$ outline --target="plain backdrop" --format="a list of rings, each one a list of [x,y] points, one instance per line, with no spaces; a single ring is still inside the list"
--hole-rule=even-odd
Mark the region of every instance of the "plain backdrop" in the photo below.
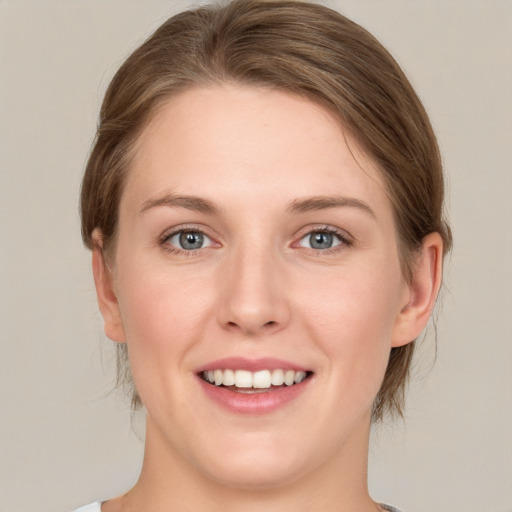
[[[115,376],[112,344],[104,337],[90,273],[90,255],[81,245],[77,204],[81,176],[93,136],[102,95],[110,79],[125,57],[170,15],[191,5],[189,1],[133,0],[0,0],[0,415],[0,512],[64,512],[97,499],[112,497],[131,486],[138,473],[143,448],[141,418],[131,419],[128,404],[118,393],[109,393]],[[512,102],[512,3],[508,0],[332,0],[328,3],[372,31],[402,64],[431,115],[443,153],[449,194],[448,209],[455,236],[455,248],[446,265],[447,287],[438,321],[438,347],[436,364],[433,335],[421,343],[404,423],[388,421],[374,432],[370,457],[370,485],[374,497],[413,512],[512,512]]]

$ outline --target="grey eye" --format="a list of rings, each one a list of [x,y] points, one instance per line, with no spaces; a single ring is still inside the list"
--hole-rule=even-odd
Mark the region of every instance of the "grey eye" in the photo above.
[[[300,244],[303,248],[304,247],[320,250],[330,249],[331,248],[341,244],[340,237],[332,233],[324,231],[316,231],[310,233],[301,239]]]
[[[197,250],[211,245],[211,239],[203,233],[198,231],[185,231],[185,230],[176,233],[169,238],[168,241],[169,244],[180,249],[188,251]]]

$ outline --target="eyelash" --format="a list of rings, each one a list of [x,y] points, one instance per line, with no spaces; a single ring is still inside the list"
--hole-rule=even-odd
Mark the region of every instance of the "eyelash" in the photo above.
[[[220,246],[205,231],[199,228],[191,226],[182,226],[170,232],[167,232],[161,236],[158,242],[161,247],[167,252],[172,254],[176,254],[187,257],[193,257],[200,251],[207,250],[215,247],[215,245]],[[327,255],[339,252],[340,251],[352,247],[353,241],[351,237],[345,232],[330,226],[323,225],[310,227],[307,231],[300,235],[298,241],[293,243],[291,247],[298,248],[302,248],[307,251],[311,251],[316,255]],[[181,233],[188,233],[199,233],[206,237],[212,242],[209,246],[196,249],[187,250],[178,248],[169,244],[169,240],[173,237]],[[333,235],[339,240],[339,244],[329,248],[323,249],[319,249],[303,247],[298,244],[307,237],[316,233],[329,234]]]
[[[177,254],[186,257],[192,257],[196,255],[198,251],[201,251],[209,249],[213,246],[217,245],[209,235],[202,229],[191,226],[181,226],[170,232],[167,232],[162,235],[159,240],[159,245],[167,252],[171,254]],[[208,238],[213,243],[209,246],[193,250],[180,249],[169,244],[169,240],[181,233],[198,233]]]
[[[334,235],[339,240],[339,244],[326,249],[318,249],[305,247],[302,248],[308,251],[312,251],[316,255],[326,256],[328,255],[337,253],[353,246],[354,241],[347,233],[331,226],[325,225],[321,225],[317,226],[309,227],[307,231],[301,235],[298,241],[293,244],[293,247],[297,247],[301,241],[315,233],[328,234]]]

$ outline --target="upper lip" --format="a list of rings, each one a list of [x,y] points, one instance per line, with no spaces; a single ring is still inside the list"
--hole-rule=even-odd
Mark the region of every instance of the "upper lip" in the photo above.
[[[269,357],[250,359],[239,357],[229,357],[216,360],[206,364],[197,369],[196,373],[217,369],[224,370],[228,369],[235,370],[245,370],[253,372],[264,370],[273,370],[277,369],[288,370],[302,371],[306,372],[311,370],[303,366],[286,360]]]

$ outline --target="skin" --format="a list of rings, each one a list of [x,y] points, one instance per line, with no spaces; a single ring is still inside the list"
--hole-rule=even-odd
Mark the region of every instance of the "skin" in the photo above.
[[[103,504],[103,511],[235,511],[323,511],[346,510],[362,512],[379,510],[367,490],[367,455],[372,403],[384,376],[391,347],[404,345],[420,335],[428,320],[440,285],[442,241],[436,232],[425,238],[412,281],[406,282],[401,273],[392,208],[378,170],[328,111],[300,97],[261,88],[234,86],[191,89],[169,100],[157,113],[141,137],[121,200],[118,237],[114,256],[106,264],[101,249],[101,232],[94,232],[93,270],[106,333],[113,340],[128,345],[134,379],[147,411],[146,451],[140,479],[129,493]],[[217,359],[242,355],[249,358],[276,356],[314,371],[303,393],[276,411],[261,415],[241,415],[224,410],[204,395],[195,372],[199,367]],[[177,236],[168,236],[183,228],[205,232],[205,247],[190,251],[181,250]],[[308,248],[310,233],[327,230],[336,230],[331,249]],[[196,201],[176,203],[175,196],[193,196],[207,201],[216,211],[207,211]],[[344,198],[341,204],[321,207],[310,198]]]

